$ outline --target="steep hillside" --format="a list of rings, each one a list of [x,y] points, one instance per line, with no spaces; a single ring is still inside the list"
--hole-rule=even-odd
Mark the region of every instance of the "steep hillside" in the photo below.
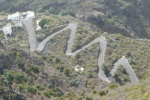
[[[0,11],[11,12],[19,11],[32,10],[39,12],[51,13],[53,14],[65,16],[63,15],[70,15],[81,19],[85,21],[87,21],[93,24],[98,26],[99,28],[105,32],[112,33],[120,33],[126,36],[129,36],[135,38],[150,38],[149,21],[150,15],[149,13],[150,9],[150,5],[149,7],[150,1],[148,0],[108,0],[81,0],[30,0],[26,1],[22,0],[0,0]]]
[[[114,77],[109,79],[113,82],[109,84],[105,82],[98,78],[98,56],[101,51],[100,47],[98,43],[92,45],[74,57],[69,57],[65,55],[66,48],[69,37],[70,31],[69,29],[64,31],[52,38],[48,44],[47,51],[44,55],[38,51],[32,52],[29,51],[29,44],[27,32],[25,28],[17,28],[13,27],[13,35],[6,41],[4,39],[4,35],[1,33],[0,50],[0,99],[6,100],[10,98],[13,100],[25,100],[23,99],[32,100],[47,100],[51,99],[54,100],[58,99],[62,100],[66,100],[70,98],[74,100],[99,100],[103,95],[105,99],[108,95],[113,95],[113,88],[120,89],[124,84],[123,88],[126,87],[131,84],[129,76],[124,69],[120,66],[117,72]],[[145,79],[149,70],[150,60],[149,50],[150,50],[150,40],[133,39],[120,34],[110,34],[105,32],[96,25],[70,16],[60,16],[49,14],[42,14],[38,13],[37,18],[41,18],[46,20],[47,27],[45,27],[41,30],[36,32],[37,37],[39,42],[43,40],[46,37],[65,27],[70,23],[74,22],[78,25],[72,49],[74,51],[78,50],[98,37],[105,36],[107,42],[105,58],[105,62],[103,66],[103,69],[108,77],[111,70],[115,62],[119,59],[124,55],[128,58],[131,65],[136,75],[140,81]],[[75,71],[75,66],[79,65],[85,69],[82,73]],[[142,82],[138,84],[141,86]],[[2,24],[4,26],[4,20]],[[120,97],[120,93],[118,97]],[[128,96],[128,94],[125,95]]]

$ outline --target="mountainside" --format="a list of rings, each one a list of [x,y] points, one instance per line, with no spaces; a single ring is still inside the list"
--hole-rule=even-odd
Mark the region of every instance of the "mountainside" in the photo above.
[[[2,30],[0,33],[0,100],[117,100],[146,100],[150,99],[149,88],[150,51],[149,28],[150,17],[149,12],[149,1],[147,0],[139,1],[141,0],[25,0],[0,0],[0,28],[7,24],[8,22],[12,24],[12,35],[6,40]],[[7,15],[17,11],[24,11],[28,10],[35,10],[35,19],[20,19],[24,27],[15,27],[13,21],[6,21]],[[40,20],[39,24],[42,28],[41,30],[37,30],[36,20]],[[30,37],[35,32],[35,37]],[[28,39],[32,38],[32,40]]]
[[[0,0],[0,11],[4,11],[11,12],[29,10],[33,10],[39,12],[43,12],[55,14],[64,15],[69,15],[82,19],[82,20],[87,21],[93,24],[98,26],[100,29],[109,33],[120,33],[126,36],[128,36],[136,38],[150,38],[150,32],[149,27],[150,27],[149,23],[150,13],[150,1],[148,0],[108,0],[80,0],[34,0],[30,0],[26,1],[22,0]]]

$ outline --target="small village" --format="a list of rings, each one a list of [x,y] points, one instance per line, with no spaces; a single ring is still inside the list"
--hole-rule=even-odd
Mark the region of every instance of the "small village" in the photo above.
[[[1,28],[0,27],[1,32],[2,30],[5,36],[5,40],[7,40],[10,35],[11,37],[13,30],[12,32],[12,27],[19,27],[23,28],[22,20],[27,19],[31,19],[35,18],[35,13],[32,11],[29,11],[25,12],[18,12],[11,14],[8,15],[7,18],[8,23],[4,26]],[[40,20],[36,20],[37,28],[36,30],[40,30],[42,28],[37,24],[41,21]]]

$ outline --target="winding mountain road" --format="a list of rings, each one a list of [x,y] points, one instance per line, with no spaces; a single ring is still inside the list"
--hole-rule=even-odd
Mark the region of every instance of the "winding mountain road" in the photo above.
[[[21,21],[26,28],[27,31],[29,36],[30,50],[30,51],[34,51],[37,47],[38,42],[37,41],[35,33],[35,31],[32,19],[21,19]]]
[[[34,27],[32,23],[31,19],[26,19],[28,20],[22,20],[22,22],[25,26],[27,30],[29,35],[30,49],[32,51],[36,50],[41,52],[46,51],[46,46],[53,37],[57,35],[63,31],[70,29],[71,31],[68,42],[67,41],[67,46],[66,55],[69,56],[74,56],[80,52],[84,50],[90,46],[98,42],[99,43],[100,43],[101,52],[100,53],[98,59],[98,64],[99,68],[98,77],[102,80],[109,83],[111,82],[105,74],[103,70],[102,69],[102,65],[104,64],[104,60],[106,48],[106,44],[107,44],[105,37],[102,36],[102,37],[97,38],[88,44],[84,46],[80,49],[74,52],[72,52],[71,48],[73,45],[74,38],[76,34],[77,28],[77,24],[75,23],[70,23],[68,26],[61,30],[49,36],[37,45],[37,41],[36,39]],[[128,60],[123,57],[120,59],[119,59],[113,68],[110,73],[112,75],[114,75],[115,71],[116,71],[118,66],[121,64],[125,67],[128,73],[132,83],[137,83],[139,82],[133,70],[128,62]]]

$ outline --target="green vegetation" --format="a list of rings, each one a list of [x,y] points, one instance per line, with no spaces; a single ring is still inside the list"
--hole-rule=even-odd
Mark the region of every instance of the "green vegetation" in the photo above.
[[[42,28],[44,28],[45,24],[46,25],[48,21],[49,20],[43,19],[39,22],[39,26]]]
[[[70,86],[77,86],[78,84],[77,83],[77,79],[71,79],[69,82]]]
[[[105,75],[108,75],[109,74],[109,70],[105,64],[103,64],[103,69],[105,73]]]
[[[69,10],[61,10],[59,14],[62,16],[70,15],[71,16],[75,17],[75,13],[73,11]]]
[[[112,79],[112,83],[108,84],[99,79],[97,75],[98,71],[97,59],[101,51],[98,43],[94,44],[78,54],[74,57],[68,57],[64,54],[66,50],[67,42],[70,34],[70,30],[63,31],[60,35],[58,35],[51,39],[46,54],[42,54],[36,51],[30,53],[29,48],[28,37],[27,32],[23,29],[18,27],[13,29],[13,36],[6,41],[4,41],[4,34],[0,35],[1,40],[0,41],[0,99],[9,100],[7,99],[15,100],[19,100],[39,98],[41,100],[45,100],[49,99],[54,100],[99,100],[100,97],[103,100],[107,100],[111,99],[115,100],[123,97],[127,100],[146,100],[150,98],[149,93],[149,74],[150,56],[149,52],[150,48],[150,42],[146,40],[139,40],[127,37],[132,33],[132,37],[144,37],[149,38],[146,34],[146,30],[142,26],[145,21],[149,22],[143,13],[144,22],[139,16],[141,16],[140,12],[136,13],[148,6],[144,3],[144,7],[140,6],[140,7],[136,4],[136,0],[132,1],[122,0],[104,0],[103,2],[97,1],[87,0],[79,2],[75,1],[58,0],[40,1],[42,0],[35,1],[17,1],[19,2],[8,0],[9,4],[7,3],[4,8],[0,8],[4,12],[0,12],[0,26],[6,25],[6,23],[1,16],[7,16],[6,12],[10,12],[12,13],[19,10],[23,12],[25,7],[40,13],[36,13],[38,19],[42,19],[40,23],[42,30],[35,32],[39,42],[46,38],[46,37],[63,28],[71,22],[75,22],[78,23],[78,28],[72,49],[74,51],[81,48],[92,41],[96,38],[102,36],[102,35],[106,37],[107,43],[105,61],[103,65],[103,69],[106,75],[108,75],[114,64],[123,54],[127,57],[134,71],[141,83],[132,86],[130,80],[125,68],[121,64]],[[76,64],[86,69],[81,73],[74,71]],[[122,34],[110,34],[113,33],[117,33],[119,32]],[[108,32],[103,33],[104,31]]]
[[[27,78],[25,77],[26,76],[21,73],[16,73],[15,71],[5,70],[4,70],[3,74],[4,76],[3,77],[7,80],[5,81],[11,82],[9,83],[15,82],[19,84],[27,81]]]
[[[103,96],[107,94],[108,92],[108,90],[104,91],[100,91],[99,94],[101,96]]]
[[[130,80],[125,68],[124,69],[123,65],[119,65],[118,69],[115,73],[113,77],[115,78],[115,80],[121,84],[125,84],[125,82],[128,82]]]
[[[125,7],[131,6],[131,3],[126,1],[127,0],[118,0],[119,4],[120,3]]]

